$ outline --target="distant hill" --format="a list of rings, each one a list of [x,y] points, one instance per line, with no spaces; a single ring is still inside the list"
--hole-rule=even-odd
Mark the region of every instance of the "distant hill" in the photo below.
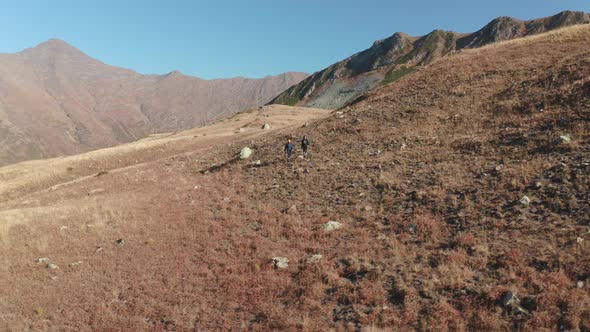
[[[176,71],[163,75],[142,75],[131,70],[110,66],[90,57],[62,40],[52,39],[37,46],[15,54],[0,54],[0,143],[0,165],[26,160],[73,154],[136,140],[153,133],[176,131],[200,125],[238,111],[262,105],[282,91],[305,78],[308,74],[291,72],[259,79],[238,78],[206,80],[184,75]]]
[[[431,63],[435,60],[463,49],[479,47],[497,42],[523,37],[572,25],[590,23],[590,15],[582,12],[565,11],[554,16],[527,21],[506,17],[497,18],[475,33],[465,34],[440,30],[436,30],[422,37],[414,37],[401,33],[396,33],[390,37],[376,42],[369,48],[310,76],[306,79],[288,89],[271,101],[272,103],[334,109],[342,107],[377,86],[393,82],[423,66]]]

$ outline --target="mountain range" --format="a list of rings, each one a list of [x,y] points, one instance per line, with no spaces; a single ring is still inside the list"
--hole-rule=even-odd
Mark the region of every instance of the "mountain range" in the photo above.
[[[330,109],[338,109],[358,99],[371,90],[398,80],[433,63],[439,59],[462,51],[577,24],[590,23],[590,15],[582,12],[566,11],[550,17],[525,21],[507,17],[497,18],[475,33],[460,33],[438,30],[421,37],[415,37],[402,33],[394,33],[391,37],[377,41],[369,48],[310,76],[304,73],[291,72],[259,79],[240,78],[204,80],[174,71],[164,75],[143,75],[131,70],[107,65],[87,55],[62,40],[52,39],[37,46],[14,54],[0,54],[0,162],[0,166],[26,160],[69,155],[137,140],[156,133],[174,132],[206,124],[239,111],[271,103]]]
[[[312,75],[301,82],[291,87],[272,100],[271,103],[333,109],[342,107],[376,87],[393,82],[443,57],[465,49],[480,47],[502,41],[523,37],[578,24],[590,23],[590,15],[583,12],[565,11],[553,16],[525,21],[509,17],[498,17],[475,33],[458,33],[449,31],[435,30],[425,36],[415,37],[399,32],[386,39],[376,41],[371,47]]]
[[[37,46],[14,54],[0,54],[0,143],[0,165],[26,160],[68,155],[137,140],[154,133],[173,132],[205,124],[211,121],[239,111],[263,105],[283,90],[307,77],[305,73],[290,72],[260,79],[237,78],[206,80],[184,75],[177,71],[162,75],[143,75],[131,70],[107,65],[85,54],[62,40],[52,39]]]

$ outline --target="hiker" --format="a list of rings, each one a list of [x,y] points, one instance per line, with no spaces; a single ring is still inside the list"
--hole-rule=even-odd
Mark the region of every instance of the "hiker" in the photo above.
[[[309,141],[306,135],[304,135],[301,141],[301,146],[303,151],[304,157],[305,158],[307,158],[308,147],[309,145]]]
[[[294,145],[292,143],[290,139],[289,139],[284,148],[284,150],[287,154],[287,160],[290,161],[291,159],[292,154],[294,149]]]

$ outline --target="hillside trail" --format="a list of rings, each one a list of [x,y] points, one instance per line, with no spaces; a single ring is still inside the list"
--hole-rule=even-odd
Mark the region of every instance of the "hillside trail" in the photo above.
[[[240,113],[220,120],[210,125],[176,133],[154,135],[136,142],[90,152],[74,156],[35,161],[24,162],[0,168],[0,203],[40,191],[52,191],[62,186],[86,180],[99,174],[119,171],[190,152],[206,153],[221,144],[233,144],[237,142],[247,142],[260,136],[279,130],[287,130],[327,115],[330,111],[307,108],[300,108],[278,105],[270,105],[257,110]],[[261,129],[266,122],[272,126],[269,130]]]

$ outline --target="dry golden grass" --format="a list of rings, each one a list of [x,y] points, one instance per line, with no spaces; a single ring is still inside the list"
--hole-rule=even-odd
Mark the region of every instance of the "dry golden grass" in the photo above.
[[[74,165],[71,178],[24,180],[0,205],[0,247],[3,251],[0,272],[0,330],[189,330],[307,330],[494,331],[589,330],[590,322],[588,277],[590,252],[587,217],[590,176],[584,163],[589,159],[587,103],[588,49],[584,34],[547,49],[547,35],[530,44],[512,44],[452,56],[375,92],[340,115],[317,111],[318,120],[305,127],[289,112],[282,115],[285,123],[270,133],[257,133],[257,111],[221,121],[214,135],[205,128],[152,139],[153,149],[122,153],[106,152],[86,174]],[[286,138],[305,134],[311,137],[310,159],[285,162],[281,150]],[[253,166],[250,160],[230,162],[245,143],[253,147],[261,165]],[[508,290],[517,294],[527,315],[499,303]],[[570,132],[578,147],[555,146],[555,136]],[[279,255],[289,258],[287,270],[274,269],[271,258]],[[327,234],[321,226],[332,219],[341,222],[344,228]],[[52,271],[34,260],[45,256],[60,267]],[[518,203],[524,194],[532,198],[528,207]],[[318,263],[307,263],[308,256],[322,254]],[[59,159],[54,165],[71,166]],[[285,212],[294,204],[298,212]],[[124,238],[123,247],[114,242]]]

